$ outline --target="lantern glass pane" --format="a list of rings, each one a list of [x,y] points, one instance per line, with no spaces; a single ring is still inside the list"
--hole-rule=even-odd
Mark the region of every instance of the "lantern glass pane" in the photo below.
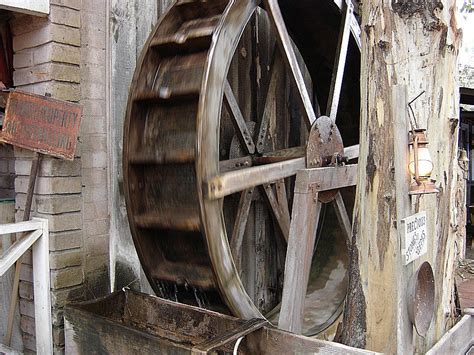
[[[431,175],[433,169],[433,165],[429,151],[427,147],[418,147],[418,174],[420,178],[429,178]],[[414,152],[414,149],[410,149],[410,159],[409,168],[411,175],[415,176]]]

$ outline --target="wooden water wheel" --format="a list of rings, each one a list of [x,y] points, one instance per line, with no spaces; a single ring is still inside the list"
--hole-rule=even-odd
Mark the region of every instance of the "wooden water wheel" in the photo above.
[[[223,312],[247,319],[258,317],[277,319],[283,292],[286,250],[289,235],[296,172],[300,169],[330,166],[358,157],[359,67],[358,28],[351,2],[270,0],[263,2],[251,0],[177,0],[162,17],[146,43],[131,86],[124,132],[124,169],[126,202],[133,239],[145,273],[158,296]],[[344,207],[352,205],[353,188],[320,193],[319,200],[324,203],[317,213],[321,216],[314,250],[311,254],[308,293],[308,316],[304,321],[304,333],[317,334],[334,321],[341,312],[346,290],[347,240],[350,229],[350,215]]]

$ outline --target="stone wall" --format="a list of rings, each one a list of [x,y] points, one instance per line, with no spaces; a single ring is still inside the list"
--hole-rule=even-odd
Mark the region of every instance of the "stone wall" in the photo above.
[[[107,130],[105,110],[105,1],[79,0],[51,0],[50,16],[41,18],[28,15],[15,14],[11,21],[14,52],[14,85],[19,89],[43,95],[49,93],[55,98],[82,103],[84,111],[77,151],[73,163],[45,156],[42,161],[33,201],[32,214],[49,220],[50,232],[51,292],[52,297],[53,331],[55,353],[64,353],[64,333],[63,306],[70,301],[96,298],[109,291],[108,263],[108,230],[109,226],[107,202]],[[21,274],[20,297],[21,328],[26,353],[35,350],[31,254],[27,254]],[[15,148],[16,221],[22,220],[29,174],[33,155],[30,151]]]

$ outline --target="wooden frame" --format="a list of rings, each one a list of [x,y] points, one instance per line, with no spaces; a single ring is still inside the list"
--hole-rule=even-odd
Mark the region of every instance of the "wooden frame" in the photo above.
[[[14,243],[0,259],[0,276],[4,274],[7,270],[17,262],[30,247],[32,247],[33,261],[33,284],[35,299],[34,303],[35,315],[36,351],[40,354],[52,354],[53,350],[50,287],[49,244],[49,238],[48,219],[32,219],[32,221],[13,224],[0,225],[0,235],[5,235],[13,233],[29,232]],[[9,350],[0,343],[0,350],[5,349]]]
[[[278,328],[299,334],[303,325],[304,305],[314,246],[322,204],[318,197],[320,192],[357,185],[357,164],[338,167],[333,167],[299,170],[296,176],[295,190],[285,266],[284,286]],[[335,203],[346,234],[350,233],[351,229],[350,220],[339,192]]]

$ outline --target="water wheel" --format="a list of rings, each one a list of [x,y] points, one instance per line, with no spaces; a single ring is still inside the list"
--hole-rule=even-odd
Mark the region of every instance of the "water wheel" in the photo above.
[[[125,194],[131,231],[140,260],[152,287],[158,296],[246,318],[265,317],[276,320],[282,295],[287,241],[289,233],[295,174],[300,168],[330,165],[331,158],[306,159],[306,147],[310,129],[324,112],[331,123],[326,138],[316,145],[331,154],[343,148],[341,138],[335,144],[330,135],[338,136],[336,121],[350,158],[357,157],[357,147],[347,148],[358,143],[359,105],[359,50],[357,44],[357,27],[352,4],[343,1],[269,0],[263,2],[251,0],[177,0],[162,17],[146,43],[131,86],[124,132],[124,162]],[[318,333],[334,321],[341,311],[346,291],[347,246],[353,190],[346,189],[319,195],[322,202],[333,202],[322,209],[309,281],[304,330],[306,334]]]

